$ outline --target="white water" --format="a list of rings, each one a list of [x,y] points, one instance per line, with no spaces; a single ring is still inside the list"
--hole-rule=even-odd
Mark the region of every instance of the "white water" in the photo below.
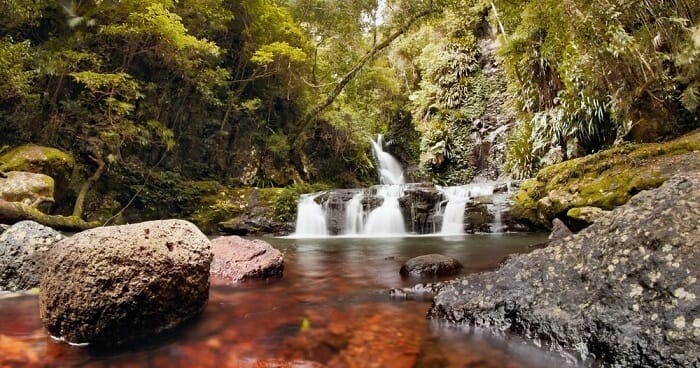
[[[402,236],[406,235],[406,231],[403,217],[398,200],[402,194],[403,190],[402,185],[383,185],[378,187],[378,196],[384,199],[382,205],[371,212],[368,217],[365,225],[363,234],[374,236]]]
[[[364,196],[361,192],[354,195],[351,200],[347,202],[345,209],[345,220],[344,235],[354,235],[363,233],[365,215],[362,202]]]
[[[482,197],[492,197],[494,188],[493,184],[487,184],[470,184],[461,186],[445,187],[438,187],[438,190],[442,192],[445,197],[447,202],[443,212],[442,208],[443,202],[439,204],[438,217],[442,214],[442,221],[440,233],[444,235],[459,235],[464,234],[464,214],[467,203],[473,198]],[[499,224],[492,224],[491,228],[493,232],[498,232],[502,231],[502,226],[500,223],[501,216],[499,211],[495,211],[494,216],[494,223],[497,219]]]
[[[469,193],[464,186],[460,186],[456,187],[438,187],[438,189],[448,199],[442,216],[441,234],[448,235],[457,235],[464,234],[464,214],[466,205],[469,199]]]
[[[317,203],[315,201],[316,195],[302,195],[299,200],[297,213],[296,228],[295,233],[291,236],[296,237],[323,237],[328,236],[328,230],[326,220],[326,214],[322,207]]]
[[[405,182],[402,168],[399,162],[392,156],[383,150],[383,139],[382,135],[378,135],[376,141],[370,139],[374,154],[379,166],[378,171],[380,179],[380,183],[389,185],[404,184]]]

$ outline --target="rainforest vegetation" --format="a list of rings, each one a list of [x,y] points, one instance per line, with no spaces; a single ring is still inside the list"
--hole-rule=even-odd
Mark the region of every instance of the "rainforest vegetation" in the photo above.
[[[627,142],[664,140],[697,128],[700,115],[700,3],[688,0],[568,0],[564,1],[402,0],[5,0],[0,3],[0,147],[4,150],[26,143],[55,147],[72,154],[76,161],[68,202],[81,202],[73,208],[59,205],[54,211],[93,216],[99,209],[150,204],[172,205],[227,188],[293,186],[294,193],[313,184],[347,187],[376,182],[368,138],[384,133],[390,150],[411,168],[412,179],[464,184],[479,173],[479,143],[495,130],[503,133],[505,173],[517,179],[530,177],[547,164],[578,157]]]

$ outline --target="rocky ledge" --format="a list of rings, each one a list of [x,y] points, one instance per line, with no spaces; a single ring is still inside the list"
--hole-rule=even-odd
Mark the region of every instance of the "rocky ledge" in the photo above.
[[[471,275],[445,285],[436,297],[429,313],[430,318],[495,328],[520,334],[554,350],[573,351],[585,359],[596,359],[601,366],[632,367],[645,366],[696,367],[700,358],[700,236],[700,173],[693,173],[674,177],[659,188],[641,192],[624,205],[603,216],[592,225],[578,234],[554,241],[549,247],[536,250],[529,254],[513,256],[497,271]]]

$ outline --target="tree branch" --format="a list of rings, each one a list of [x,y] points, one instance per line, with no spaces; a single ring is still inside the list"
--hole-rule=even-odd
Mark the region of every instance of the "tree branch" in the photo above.
[[[386,48],[391,45],[394,40],[408,31],[411,26],[421,19],[438,12],[438,8],[431,8],[417,14],[404,23],[401,28],[395,31],[384,40],[373,47],[355,64],[355,66],[340,79],[335,87],[322,102],[313,108],[304,118],[299,125],[295,133],[291,135],[290,139],[292,146],[296,146],[300,137],[310,123],[316,119],[321,112],[331,105],[334,101],[341,93],[349,82],[353,80],[355,77],[368,62],[373,59],[375,55]]]

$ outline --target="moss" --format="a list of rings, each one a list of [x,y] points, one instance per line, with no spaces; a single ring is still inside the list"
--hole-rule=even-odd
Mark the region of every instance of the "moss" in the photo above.
[[[548,227],[552,218],[566,214],[571,208],[593,206],[606,210],[610,210],[625,203],[638,192],[658,187],[676,172],[691,170],[700,170],[700,163],[692,152],[700,151],[700,129],[675,140],[661,143],[643,144],[627,144],[588,156],[571,160],[547,167],[539,171],[535,177],[524,182],[520,190],[514,197],[513,213],[514,217],[538,225]]]
[[[0,156],[0,170],[5,171],[26,171],[44,174],[54,176],[58,170],[68,172],[75,166],[75,161],[71,155],[60,150],[54,148],[35,145],[24,145],[12,149],[8,151]]]

